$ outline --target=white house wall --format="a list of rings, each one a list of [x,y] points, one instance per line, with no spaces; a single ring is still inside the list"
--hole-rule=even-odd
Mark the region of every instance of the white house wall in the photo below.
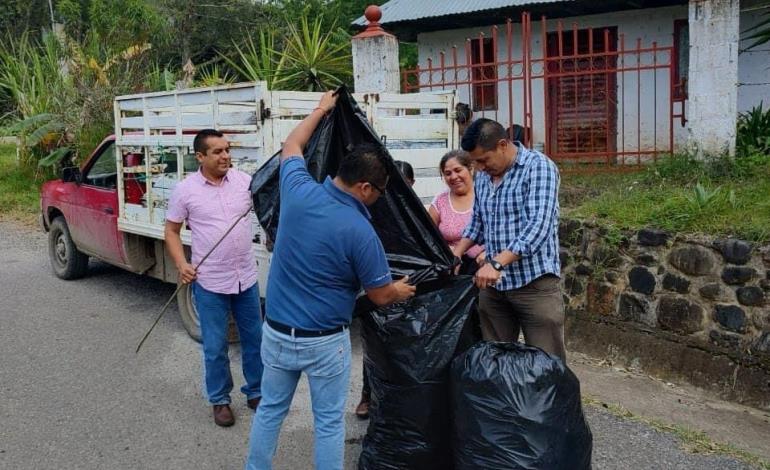
[[[669,145],[669,107],[670,95],[668,69],[660,69],[655,77],[651,71],[617,73],[618,96],[617,149],[633,152],[639,148],[638,141],[644,150],[667,149]],[[688,19],[688,5],[662,8],[627,11],[562,19],[564,30],[572,29],[572,23],[577,23],[578,29],[612,27],[617,27],[618,38],[624,36],[626,49],[634,48],[639,37],[643,48],[651,47],[654,41],[660,47],[669,47],[673,44],[674,21]],[[770,69],[770,46],[764,46],[753,52],[745,52],[739,56],[739,76],[738,111],[746,111],[763,100],[770,106]],[[445,62],[448,67],[452,62],[451,46],[456,45],[458,63],[466,66],[465,38],[479,38],[479,31],[490,37],[491,27],[439,31],[418,34],[419,65],[426,66],[428,58],[432,58],[434,68],[439,66],[439,53],[445,50]],[[524,124],[522,82],[514,80],[509,86],[507,81],[498,81],[498,107],[496,111],[476,112],[473,117],[486,117],[498,120],[505,125],[509,125],[509,96],[513,95],[513,123]],[[544,117],[544,79],[534,79],[532,83],[533,146],[543,145],[546,137],[546,125]],[[543,58],[541,21],[532,18],[532,58]],[[511,57],[515,60],[522,57],[521,25],[514,22]],[[508,56],[505,25],[502,21],[498,28],[498,61],[506,61]],[[673,123],[675,151],[683,149],[688,135],[678,118]],[[741,17],[741,32],[758,20],[756,12],[742,12]],[[458,88],[458,101],[470,103],[470,86],[464,85]],[[549,20],[546,27],[550,33],[557,30],[557,20]],[[626,66],[636,65],[636,56],[625,55]],[[669,63],[668,52],[658,54],[658,62]],[[653,60],[651,53],[641,57],[642,64],[651,64]],[[506,77],[509,73],[500,66],[497,77]],[[674,113],[681,112],[680,103],[674,103]],[[433,83],[440,81],[440,74],[434,72]],[[541,68],[537,65],[534,74],[540,74]],[[453,74],[446,74],[446,80],[452,80]],[[426,78],[423,74],[420,83],[425,84]],[[461,77],[467,77],[467,72],[463,71]],[[521,70],[515,70],[514,75],[520,74]]]
[[[744,50],[754,41],[745,40],[741,41],[738,59],[738,79],[739,83],[738,94],[738,113],[748,111],[753,107],[758,106],[762,101],[765,110],[770,109],[770,42],[747,51]],[[757,9],[758,2],[742,2],[741,7],[742,11],[740,15],[740,31],[743,32],[757,24],[767,17],[761,15],[770,9],[770,5],[763,9]],[[749,36],[751,33],[740,35],[744,37]]]

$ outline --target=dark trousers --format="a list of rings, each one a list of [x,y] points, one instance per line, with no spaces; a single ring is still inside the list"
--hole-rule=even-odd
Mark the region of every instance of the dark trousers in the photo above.
[[[482,289],[479,295],[479,313],[483,340],[509,342],[518,341],[519,333],[523,331],[526,344],[538,347],[551,354],[558,356],[566,363],[566,353],[564,343],[564,305],[558,277],[551,274],[546,274],[517,289],[502,291],[491,288]]]

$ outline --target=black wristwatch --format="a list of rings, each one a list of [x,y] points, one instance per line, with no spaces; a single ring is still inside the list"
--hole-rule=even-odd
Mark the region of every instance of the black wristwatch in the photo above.
[[[490,258],[489,263],[495,270],[499,272],[503,270],[504,268],[504,266],[499,262],[493,259],[491,259]]]

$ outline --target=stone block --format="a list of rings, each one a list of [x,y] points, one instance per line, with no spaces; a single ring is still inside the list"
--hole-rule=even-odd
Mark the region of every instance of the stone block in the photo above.
[[[559,232],[558,234],[560,243],[569,246],[575,246],[581,243],[583,235],[583,227],[580,221],[572,219],[561,219],[559,223]]]
[[[770,280],[768,279],[762,279],[759,284],[761,288],[765,291],[770,291]]]
[[[747,322],[746,315],[743,309],[735,305],[729,305],[719,304],[715,306],[714,315],[714,320],[716,321],[726,329],[740,333],[746,332]]]
[[[655,327],[656,323],[655,315],[649,300],[640,295],[629,293],[625,293],[620,295],[618,310],[618,314],[623,320],[632,321]]]
[[[581,294],[585,291],[585,287],[583,281],[578,276],[571,274],[567,274],[564,278],[564,287],[566,292],[571,296],[576,296]]]
[[[699,290],[700,295],[704,298],[710,300],[721,300],[726,299],[725,293],[722,287],[719,283],[710,283],[702,286]]]
[[[665,245],[669,237],[668,233],[662,230],[654,229],[650,228],[640,229],[637,235],[637,239],[639,244],[645,246],[658,246]]]
[[[639,253],[635,258],[636,262],[642,265],[647,266],[653,266],[658,264],[657,257],[650,253]]]
[[[728,266],[723,269],[721,276],[722,280],[727,284],[732,285],[743,284],[753,279],[756,274],[755,268],[735,266]]]
[[[562,270],[562,272],[569,263],[571,258],[569,253],[566,249],[560,248],[559,253],[560,265]]]
[[[653,274],[646,268],[637,266],[631,269],[628,275],[629,283],[631,289],[637,292],[648,295],[653,293],[656,285],[656,280]]]
[[[713,246],[720,251],[726,263],[738,265],[744,265],[751,259],[752,245],[745,241],[734,239],[728,239],[726,240],[718,240],[714,242]]]
[[[716,265],[716,261],[712,253],[708,249],[695,245],[691,245],[681,247],[671,251],[668,258],[669,262],[678,270],[686,274],[694,276],[702,276],[711,273]]]
[[[674,291],[680,293],[685,293],[689,292],[690,286],[690,281],[683,277],[674,274],[668,273],[663,277],[662,284],[663,288],[667,290]]]
[[[716,330],[711,330],[709,333],[709,339],[714,343],[720,346],[726,347],[732,349],[739,349],[741,346],[742,336],[734,333],[723,332]]]
[[[618,298],[618,294],[616,288],[610,284],[593,281],[588,283],[586,295],[586,308],[589,314],[610,316],[616,314],[616,303]]]
[[[764,291],[760,287],[754,286],[746,286],[744,287],[739,287],[736,291],[736,296],[740,304],[748,306],[760,306],[764,305]]]
[[[770,332],[764,332],[760,337],[756,339],[752,345],[752,349],[765,353],[770,353]]]
[[[609,282],[613,284],[616,284],[620,279],[620,274],[616,271],[606,271],[605,274],[605,279]]]
[[[702,307],[698,304],[690,301],[683,297],[668,295],[661,298],[657,308],[657,320],[661,328],[681,334],[692,334],[702,329],[703,317],[704,312]]]
[[[593,273],[593,267],[586,263],[579,263],[575,268],[575,272],[576,274],[585,276]]]

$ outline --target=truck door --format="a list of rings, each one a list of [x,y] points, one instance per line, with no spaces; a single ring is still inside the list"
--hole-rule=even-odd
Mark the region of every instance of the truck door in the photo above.
[[[117,166],[114,141],[110,141],[103,144],[84,169],[82,177],[82,183],[77,191],[73,214],[74,220],[70,227],[73,238],[81,251],[107,261],[121,264],[125,262],[120,241],[117,222],[118,213]]]

